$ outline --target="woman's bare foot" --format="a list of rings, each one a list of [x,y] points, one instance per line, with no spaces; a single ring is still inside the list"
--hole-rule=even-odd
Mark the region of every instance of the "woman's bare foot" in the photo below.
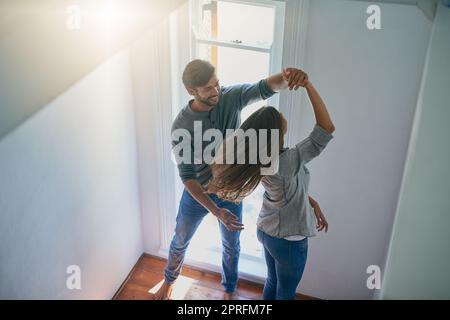
[[[171,298],[172,293],[173,289],[173,283],[167,283],[165,281],[155,294],[154,296],[154,300],[170,300]]]

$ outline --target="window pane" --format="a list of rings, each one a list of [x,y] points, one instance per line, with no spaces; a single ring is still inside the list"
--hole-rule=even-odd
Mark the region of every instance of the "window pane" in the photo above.
[[[268,76],[270,63],[270,56],[268,53],[239,49],[224,47],[218,47],[218,55],[217,74],[223,85],[230,85],[240,83],[253,83]]]
[[[273,43],[275,11],[274,7],[265,7],[265,6],[222,1],[199,0],[197,11],[199,15],[199,24],[196,28],[201,36],[226,41],[232,41],[239,40],[244,43],[269,46]]]
[[[254,83],[269,76],[270,60],[270,55],[266,53],[240,49],[213,46],[201,44],[199,46],[199,58],[210,61],[216,66],[217,75],[222,86],[227,86],[242,83]],[[243,109],[241,116],[243,122],[252,113],[267,103],[261,101],[250,105]]]
[[[217,22],[218,38],[225,40],[240,40],[244,42],[254,43],[264,45],[271,45],[273,41],[274,19],[274,8],[221,1],[218,1],[218,18]]]
[[[210,214],[206,215],[193,237],[190,246],[193,250],[200,249],[215,249],[221,247],[220,232],[218,223],[217,219],[214,215]]]

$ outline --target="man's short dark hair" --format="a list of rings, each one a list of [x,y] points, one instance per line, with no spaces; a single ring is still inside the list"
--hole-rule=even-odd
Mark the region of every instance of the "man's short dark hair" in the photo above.
[[[215,67],[209,62],[204,60],[197,59],[188,63],[183,73],[182,78],[183,84],[187,87],[193,88],[198,87],[205,86],[209,81],[213,75],[215,71]]]

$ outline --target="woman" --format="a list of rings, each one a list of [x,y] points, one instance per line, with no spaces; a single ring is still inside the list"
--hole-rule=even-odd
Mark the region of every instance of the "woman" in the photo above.
[[[214,178],[208,187],[208,192],[215,193],[224,200],[239,202],[253,191],[261,181],[265,190],[262,207],[257,222],[257,235],[264,248],[265,257],[268,271],[263,293],[263,298],[268,300],[279,299],[294,299],[297,287],[301,279],[306,261],[308,246],[308,238],[315,235],[317,231],[328,230],[328,224],[317,202],[308,195],[308,189],[310,177],[306,165],[309,161],[318,156],[332,138],[332,134],[335,129],[324,103],[313,85],[305,76],[300,83],[306,90],[311,102],[316,120],[316,124],[308,137],[299,143],[293,148],[283,148],[283,137],[287,131],[287,122],[281,113],[272,107],[263,107],[251,115],[239,128],[245,131],[249,129],[275,129],[281,132],[279,142],[278,172],[272,175],[263,176],[260,170],[264,167],[259,159],[253,164],[221,164],[215,163],[211,166]],[[258,137],[257,148],[267,148],[268,153],[272,156],[271,135],[267,134],[267,141],[263,141]],[[251,144],[247,142],[243,145],[244,151],[239,150],[234,154],[236,159],[238,152],[244,152],[248,161]]]

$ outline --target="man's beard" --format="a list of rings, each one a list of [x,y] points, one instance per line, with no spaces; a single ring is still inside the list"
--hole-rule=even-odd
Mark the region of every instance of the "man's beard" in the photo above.
[[[203,104],[208,105],[206,106],[212,107],[216,106],[218,104],[219,100],[217,98],[217,102],[212,102],[212,98],[204,99],[199,98],[198,100]]]

